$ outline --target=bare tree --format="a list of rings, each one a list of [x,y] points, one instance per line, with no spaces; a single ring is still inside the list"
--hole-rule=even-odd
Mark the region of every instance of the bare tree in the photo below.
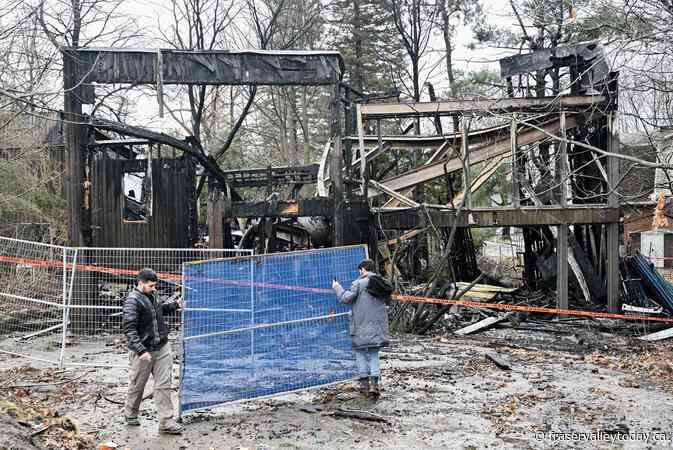
[[[67,46],[72,47],[85,47],[93,45],[123,46],[128,44],[132,39],[140,36],[136,22],[132,15],[122,13],[122,6],[125,0],[71,0],[64,2],[39,0],[35,7],[40,23],[45,34],[55,47]]]
[[[462,23],[468,23],[481,17],[482,9],[479,0],[439,0],[438,5],[440,20],[440,27],[444,44],[446,69],[449,85],[449,90],[452,97],[458,97],[458,92],[453,61],[454,42],[453,41],[457,26],[462,20]]]
[[[422,86],[420,82],[421,60],[427,51],[439,8],[438,2],[427,2],[423,0],[390,0],[390,6],[393,13],[393,18],[399,37],[403,44],[410,62],[410,70],[406,69],[407,77],[411,82],[411,86],[407,86],[405,78],[400,80],[415,102],[420,100]]]
[[[454,47],[453,38],[456,31],[456,23],[461,17],[464,24],[481,15],[481,6],[478,0],[438,0],[438,5],[440,20],[440,27],[444,44],[446,72],[448,78],[450,95],[455,99],[458,95],[458,90],[453,61],[453,55]],[[453,129],[454,133],[458,131],[459,125],[457,116],[453,116]]]
[[[184,50],[211,50],[217,48],[226,48],[228,40],[227,32],[240,11],[233,1],[219,0],[171,0],[171,14],[174,21],[169,28],[162,24],[157,28],[162,40],[171,47]],[[195,142],[203,149],[202,134],[202,127],[207,104],[218,98],[219,87],[195,86],[189,86],[178,89],[178,97],[186,91],[189,103],[188,120],[183,119],[182,110],[168,109],[172,116],[188,134],[194,137]]]
[[[269,49],[274,37],[278,30],[278,19],[285,4],[285,0],[281,0],[275,4],[266,3],[262,5],[258,6],[254,0],[246,0],[247,10],[251,29],[254,30],[255,42],[243,36],[244,41],[251,47],[256,47],[262,49]],[[256,86],[252,86],[248,90],[247,100],[238,118],[233,124],[226,138],[214,153],[215,160],[219,160],[226,154],[249,112],[253,104],[258,90]]]

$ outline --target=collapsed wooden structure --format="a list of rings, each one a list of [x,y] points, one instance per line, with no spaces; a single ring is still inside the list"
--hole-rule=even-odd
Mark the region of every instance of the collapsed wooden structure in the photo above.
[[[474,227],[522,227],[525,242],[524,277],[533,284],[553,252],[555,260],[558,306],[567,309],[569,279],[576,283],[586,301],[606,302],[610,312],[620,309],[618,162],[619,145],[614,125],[617,108],[617,74],[608,72],[600,45],[590,43],[511,57],[500,62],[508,87],[509,97],[464,99],[418,103],[370,103],[342,82],[343,62],[338,52],[200,52],[161,50],[64,49],[66,144],[68,152],[68,193],[71,214],[70,239],[75,245],[94,245],[111,234],[100,230],[104,227],[123,227],[106,246],[130,243],[123,234],[135,232],[137,223],[110,224],[116,209],[124,208],[118,188],[108,190],[116,200],[105,199],[100,187],[104,183],[120,187],[129,163],[96,163],[90,147],[128,149],[136,145],[163,146],[181,151],[185,170],[184,201],[159,203],[168,193],[156,179],[150,180],[152,214],[173,216],[191,214],[172,239],[152,244],[168,246],[195,241],[195,213],[187,204],[196,202],[193,165],[202,166],[209,185],[208,227],[211,247],[221,248],[234,246],[234,219],[255,219],[240,241],[263,252],[323,245],[368,243],[378,259],[380,242],[393,244],[422,237],[425,229],[442,230],[447,257],[455,235]],[[160,102],[163,84],[228,85],[325,86],[332,90],[329,114],[330,137],[319,165],[301,166],[224,171],[194,143],[143,129],[85,117],[81,105],[92,101],[94,83],[156,84]],[[496,207],[473,204],[473,196],[493,174],[506,169],[511,187],[508,204]],[[424,201],[423,185],[446,181],[445,199],[438,203]],[[268,188],[266,201],[245,201],[236,190],[248,187]],[[96,142],[91,129],[127,137],[123,141]],[[395,160],[400,151],[414,154],[412,167],[402,168]],[[297,193],[304,184],[316,184],[316,196],[300,199]],[[460,126],[451,133],[443,133],[442,121],[447,116]],[[289,198],[280,198],[273,185],[293,186]],[[415,134],[389,132],[400,128],[401,121],[410,121]],[[163,170],[164,160],[149,161],[152,174]],[[544,88],[547,75],[553,78],[553,88]],[[431,119],[433,127],[421,127],[421,119]],[[104,221],[96,219],[103,209],[109,212]],[[524,84],[532,76],[536,82],[532,87]],[[477,130],[470,124],[478,122],[486,125]],[[462,186],[462,192],[454,192],[454,186]],[[459,235],[469,243],[468,234]]]
[[[123,220],[119,201],[98,208],[90,200],[90,189],[100,190],[103,182],[114,199],[120,196],[120,187],[129,172],[117,163],[115,173],[105,171],[106,179],[93,178],[95,161],[118,148],[127,149],[140,146],[181,152],[184,159],[201,167],[208,178],[213,198],[226,191],[232,199],[232,185],[254,186],[276,180],[306,183],[315,180],[315,167],[275,169],[268,174],[264,171],[248,171],[241,174],[225,173],[213,158],[191,139],[179,139],[143,128],[94,119],[83,114],[82,105],[95,102],[95,84],[151,84],[156,86],[161,107],[163,86],[168,85],[329,86],[339,86],[343,71],[343,60],[337,52],[270,51],[194,51],[127,49],[63,48],[65,104],[64,105],[65,137],[68,154],[66,183],[71,215],[69,238],[74,245],[114,245],[98,239],[102,232],[98,231],[97,216],[119,215],[119,220],[108,221],[105,226],[120,228],[113,234],[128,243],[127,235],[138,233],[141,224],[148,224],[148,220]],[[163,242],[151,241],[154,245],[168,247],[184,246],[197,238],[195,207],[185,208],[183,203],[190,202],[195,206],[194,189],[176,193],[174,188],[157,184],[156,173],[154,179],[147,177],[145,191],[151,196],[149,206],[153,214],[170,217],[189,215],[188,227],[175,223],[180,228],[166,234]],[[113,132],[125,139],[108,142],[95,139],[95,132]],[[160,157],[152,162],[147,158],[148,166],[168,164]],[[162,199],[166,199],[162,208],[151,208]],[[97,154],[90,150],[92,146],[102,150]],[[335,110],[336,96],[331,109]],[[179,201],[172,201],[177,193]]]

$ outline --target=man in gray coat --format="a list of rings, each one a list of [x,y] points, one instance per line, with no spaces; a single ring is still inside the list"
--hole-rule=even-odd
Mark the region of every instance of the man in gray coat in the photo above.
[[[349,289],[345,290],[335,279],[331,285],[341,303],[352,305],[352,312],[350,322],[350,333],[359,373],[360,392],[364,395],[368,395],[376,399],[380,396],[379,384],[380,374],[379,351],[381,347],[388,346],[390,339],[389,335],[387,307],[383,300],[372,295],[367,289],[370,277],[375,275],[375,263],[370,260],[363,260],[358,266],[359,278],[354,281]]]

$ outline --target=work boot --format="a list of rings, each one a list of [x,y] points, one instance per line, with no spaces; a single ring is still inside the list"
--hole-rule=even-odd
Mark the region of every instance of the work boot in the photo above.
[[[125,416],[125,421],[128,426],[139,426],[141,425],[137,416]]]
[[[369,378],[367,377],[362,377],[358,380],[359,384],[358,389],[360,394],[364,396],[365,396],[369,395],[369,391],[370,387]]]
[[[166,419],[160,420],[159,429],[159,434],[182,434],[183,427],[174,420],[169,418],[170,419]]]
[[[371,385],[369,393],[369,395],[372,399],[377,400],[378,400],[380,396],[379,381],[379,377],[377,376],[372,376],[370,380]]]

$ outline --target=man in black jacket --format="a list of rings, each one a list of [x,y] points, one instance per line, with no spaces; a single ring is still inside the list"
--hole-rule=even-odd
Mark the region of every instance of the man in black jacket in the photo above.
[[[139,426],[138,413],[144,390],[150,374],[152,374],[154,381],[154,390],[153,395],[159,417],[159,432],[165,434],[181,434],[182,428],[173,418],[174,407],[171,397],[172,367],[172,357],[170,345],[168,341],[168,329],[164,316],[173,312],[182,306],[182,300],[168,304],[161,303],[156,296],[157,274],[151,269],[142,269],[137,275],[137,286],[126,297],[123,308],[123,329],[126,336],[129,350],[130,372],[128,391],[124,412],[126,423],[132,426]]]

